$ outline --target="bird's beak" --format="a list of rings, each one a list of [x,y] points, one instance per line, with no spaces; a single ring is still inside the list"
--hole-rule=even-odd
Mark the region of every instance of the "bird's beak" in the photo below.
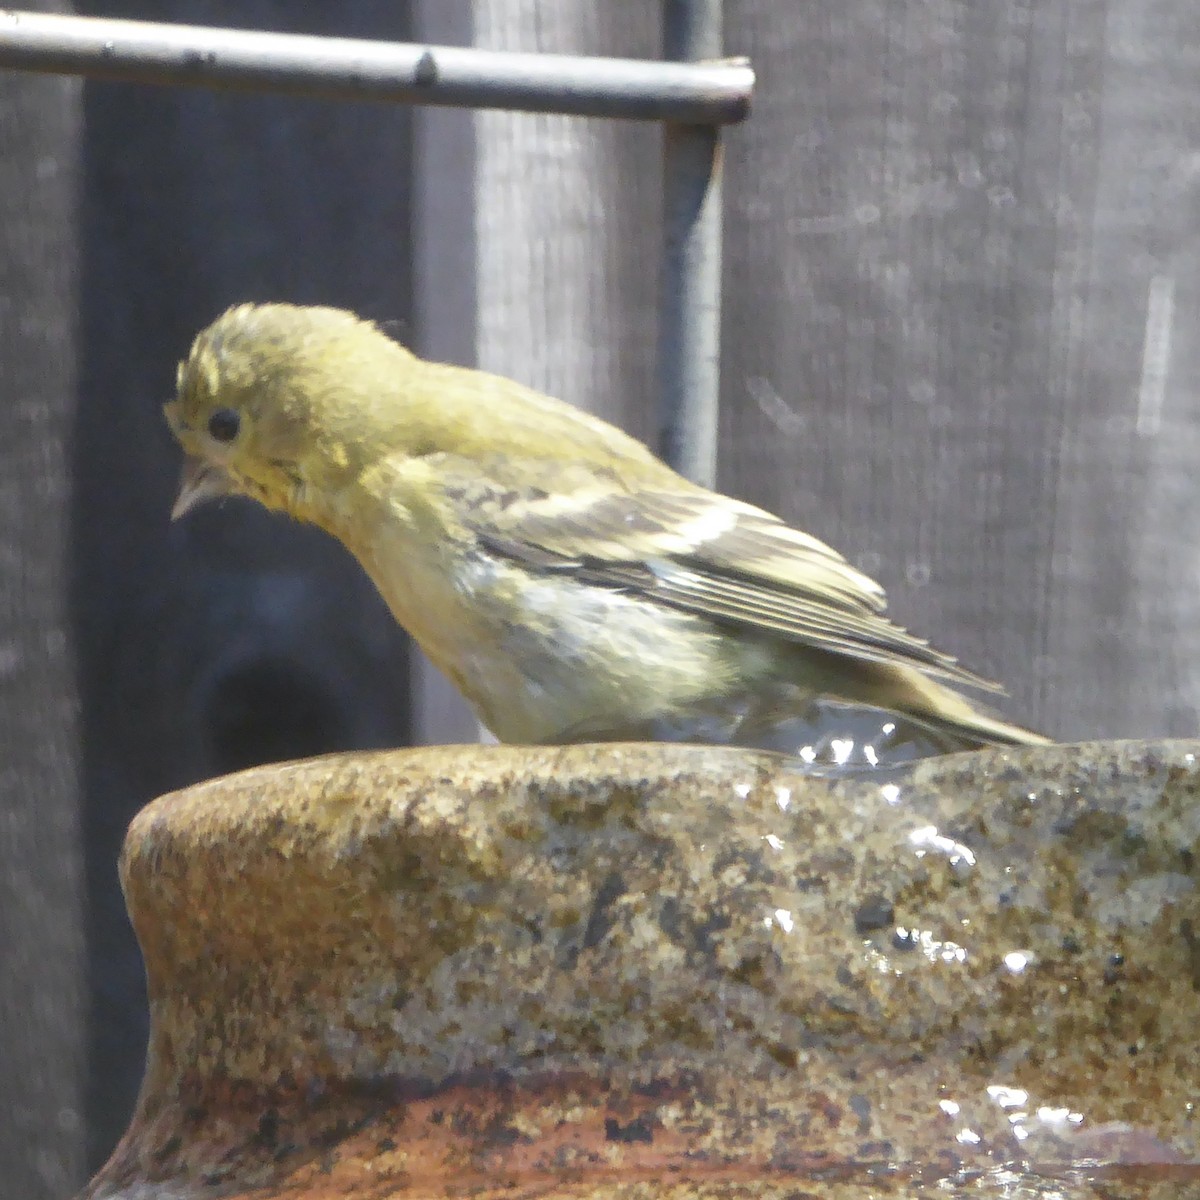
[[[178,519],[205,501],[233,494],[234,488],[231,478],[221,467],[190,456],[185,456],[178,493],[171,512],[171,520]]]

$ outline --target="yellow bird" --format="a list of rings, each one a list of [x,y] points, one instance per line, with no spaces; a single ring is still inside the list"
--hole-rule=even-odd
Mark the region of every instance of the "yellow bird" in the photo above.
[[[760,509],[690,483],[660,461],[642,444],[594,416],[500,376],[422,360],[356,314],[329,308],[247,303],[230,309],[198,336],[178,372],[176,398],[165,406],[166,419],[187,455],[174,517],[208,498],[240,494],[323,528],[357,557],[401,624],[468,699],[481,721],[502,741],[536,743],[670,737],[724,730],[730,721],[773,722],[822,704],[868,706],[916,723],[950,747],[1045,741],[971,703],[951,685],[999,690],[886,618],[884,590],[827,545]]]

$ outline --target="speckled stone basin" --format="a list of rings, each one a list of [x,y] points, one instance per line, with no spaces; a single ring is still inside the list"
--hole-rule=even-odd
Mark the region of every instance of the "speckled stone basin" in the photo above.
[[[981,752],[925,761],[898,772],[832,780],[807,776],[773,755],[690,746],[458,747],[339,756],[245,772],[159,799],[136,819],[127,838],[122,875],[149,976],[153,1031],[143,1092],[132,1128],[86,1197],[569,1196],[994,1197],[1200,1196],[1200,765],[1200,743],[1126,743]]]

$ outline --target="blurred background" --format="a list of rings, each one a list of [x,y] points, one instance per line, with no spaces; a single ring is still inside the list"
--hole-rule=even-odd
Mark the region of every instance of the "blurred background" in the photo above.
[[[509,374],[609,417],[643,437],[652,435],[661,196],[659,128],[564,118],[406,109],[139,87],[0,72],[0,621],[0,1197],[63,1197],[85,1180],[124,1129],[140,1076],[146,1023],[140,964],[119,893],[115,862],[128,818],[157,793],[249,764],[339,749],[473,738],[474,724],[418,662],[354,562],[333,541],[238,501],[168,524],[179,460],[158,412],[193,334],[230,303],[251,298],[333,303],[385,321],[420,352]],[[1199,364],[1192,336],[1200,294],[1200,5],[1168,0],[726,0],[726,51],[752,56],[760,80],[751,120],[728,131],[720,486],[827,539],[888,587],[894,616],[1010,688],[1007,712],[1062,739],[1197,733]],[[660,6],[568,0],[167,0],[79,5],[79,13],[524,50],[659,57]]]

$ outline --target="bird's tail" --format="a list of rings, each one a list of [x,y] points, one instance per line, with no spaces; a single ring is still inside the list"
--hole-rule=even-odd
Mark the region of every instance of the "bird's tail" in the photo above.
[[[912,717],[964,743],[964,748],[978,748],[990,745],[1031,745],[1050,744],[1051,738],[1009,721],[928,676],[918,675],[916,679],[906,679],[907,702],[901,708]]]

